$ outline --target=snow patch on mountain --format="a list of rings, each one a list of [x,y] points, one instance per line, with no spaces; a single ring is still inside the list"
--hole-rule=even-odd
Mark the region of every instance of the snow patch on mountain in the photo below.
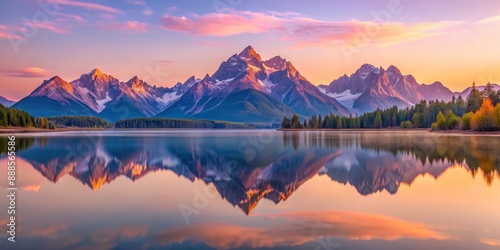
[[[220,86],[224,86],[233,81],[236,77],[232,78],[231,78],[224,80],[217,80],[216,78],[215,82],[216,81],[215,85]]]
[[[165,106],[167,106],[170,104],[171,104],[177,100],[183,95],[176,92],[169,92],[171,93],[166,93],[161,97],[163,98],[157,98],[156,100],[161,103]]]
[[[97,105],[96,111],[99,112],[103,111],[106,107],[106,104],[111,101],[113,100],[109,95],[109,93],[107,93],[105,99],[99,100],[96,101]]]
[[[262,87],[263,86],[266,90],[267,92],[271,93],[273,88],[274,88],[275,84],[269,80],[268,76],[266,79],[262,80],[258,80],[258,81]]]
[[[398,77],[398,78],[394,84],[394,87],[396,87],[399,82],[401,78]]]
[[[363,94],[361,93],[352,94],[349,89],[348,89],[341,93],[326,93],[326,95],[330,97],[335,99],[340,102],[345,106],[349,108],[352,108],[354,104],[354,102]],[[320,89],[321,92],[325,91],[326,92],[327,91],[323,89],[323,90]]]

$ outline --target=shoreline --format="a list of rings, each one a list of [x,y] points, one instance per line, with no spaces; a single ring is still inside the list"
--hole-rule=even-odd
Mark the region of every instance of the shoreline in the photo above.
[[[324,129],[326,128],[318,129],[282,129],[280,128],[275,131],[344,131],[342,132],[351,131],[357,132],[362,131],[427,131],[431,132],[431,130],[426,128],[408,129],[390,128],[376,129],[372,128],[368,129]]]
[[[214,129],[192,128],[87,128],[73,127],[57,128],[53,130],[30,127],[9,127],[7,128],[0,128],[0,134],[29,133],[46,133],[57,132],[80,131],[121,131],[150,130],[154,131],[161,130],[233,130],[233,129],[219,128]],[[324,128],[320,129],[283,129],[279,128],[274,131],[286,132],[307,131],[322,131],[339,132],[364,132],[368,131],[372,132],[381,131],[379,132],[390,131],[419,131],[440,134],[453,134],[476,135],[500,135],[500,131],[490,131],[484,132],[456,130],[440,130],[434,131],[428,128],[406,129],[395,128],[375,129],[328,129]],[[259,128],[253,128],[249,130],[259,130]],[[234,129],[237,130],[242,130],[240,129]]]
[[[6,128],[0,128],[0,134],[22,133],[45,133],[56,132],[77,131],[91,131],[102,130],[106,130],[108,129],[102,128],[85,128],[73,127],[57,128],[53,130],[49,129],[36,128],[32,127],[8,127]]]
[[[290,131],[331,131],[348,132],[352,132],[375,131],[426,131],[430,133],[443,134],[458,134],[481,135],[500,135],[500,131],[492,131],[480,132],[476,131],[452,130],[438,130],[434,131],[429,128],[405,129],[394,128],[376,129],[323,129],[325,128],[319,129],[280,129],[282,128],[275,130],[285,132]]]

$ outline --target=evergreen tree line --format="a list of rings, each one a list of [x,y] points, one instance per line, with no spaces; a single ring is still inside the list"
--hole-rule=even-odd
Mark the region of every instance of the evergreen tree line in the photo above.
[[[400,109],[396,106],[383,110],[378,109],[373,112],[367,112],[360,116],[352,116],[347,117],[331,114],[323,117],[314,115],[309,119],[301,122],[299,116],[293,115],[291,119],[285,116],[280,127],[284,129],[352,129],[368,129],[373,128],[377,129],[394,127],[407,128],[432,128],[436,130],[455,129],[486,131],[496,130],[500,129],[500,125],[495,125],[497,120],[500,100],[500,91],[495,92],[492,85],[488,83],[483,91],[478,91],[474,82],[470,93],[465,101],[460,95],[457,99],[454,95],[450,102],[438,101],[428,101],[424,100],[412,107]]]
[[[0,127],[33,127],[47,129],[55,129],[55,124],[52,122],[45,118],[36,118],[32,116],[27,112],[16,109],[8,108],[0,104]]]
[[[92,128],[106,128],[111,126],[113,125],[109,123],[105,120],[100,118],[95,117],[79,116],[64,116],[60,117],[53,117],[47,118],[48,120],[52,122],[58,127],[71,127]]]
[[[153,118],[138,118],[136,119],[130,119],[119,121],[115,123],[115,128],[189,128],[218,129],[223,128],[230,129],[255,128],[255,126],[249,124],[226,122],[219,121],[199,120],[175,119]]]

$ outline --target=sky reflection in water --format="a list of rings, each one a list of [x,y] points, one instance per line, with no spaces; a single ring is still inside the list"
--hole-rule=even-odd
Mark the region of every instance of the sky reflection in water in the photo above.
[[[111,131],[91,133],[79,132],[47,134],[19,138],[18,184],[22,189],[19,194],[19,240],[14,249],[27,249],[41,245],[48,249],[239,249],[257,248],[292,249],[379,249],[420,248],[488,249],[500,246],[500,189],[499,180],[500,158],[498,151],[500,140],[495,136],[472,136],[418,132],[296,132],[256,131]],[[5,223],[7,215],[1,210],[0,221]],[[6,177],[6,168],[1,168],[1,175]],[[0,160],[1,166],[6,166],[6,160]],[[3,178],[0,183],[5,187]]]

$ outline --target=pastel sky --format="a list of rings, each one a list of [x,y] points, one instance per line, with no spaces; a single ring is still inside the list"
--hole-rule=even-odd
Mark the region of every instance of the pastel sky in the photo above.
[[[215,72],[221,62],[251,44],[264,59],[280,55],[293,63],[304,76],[316,85],[328,83],[344,74],[351,74],[364,63],[385,67],[395,65],[405,74],[413,74],[421,84],[440,81],[454,91],[462,90],[473,83],[500,82],[500,1],[496,0],[352,0],[348,1],[334,0],[303,1],[295,0],[252,1],[234,0],[128,0],[124,1],[56,0],[6,0],[0,9],[0,76],[1,96],[17,100],[27,95],[48,78],[58,75],[69,82],[97,67],[106,73],[125,81],[136,75],[153,85],[171,86],[194,75],[200,77]]]

